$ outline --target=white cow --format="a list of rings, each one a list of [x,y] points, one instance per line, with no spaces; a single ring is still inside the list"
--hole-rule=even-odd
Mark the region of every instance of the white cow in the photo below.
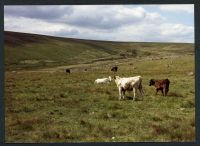
[[[97,79],[96,78],[95,83],[99,84],[112,82],[111,81],[112,79],[110,75],[108,78],[105,78]]]
[[[141,95],[143,96],[144,94],[144,92],[142,88],[142,77],[140,76],[130,77],[122,78],[118,76],[115,76],[115,82],[119,90],[119,100],[124,99],[125,97],[125,91],[133,91],[134,96],[133,97],[133,102],[135,99],[135,94],[137,91],[138,88],[139,90]]]

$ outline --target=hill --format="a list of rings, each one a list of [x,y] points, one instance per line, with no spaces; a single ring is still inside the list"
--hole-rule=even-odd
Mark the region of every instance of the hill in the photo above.
[[[41,68],[55,66],[66,65],[79,64],[90,63],[98,61],[111,60],[138,57],[145,57],[149,56],[153,57],[157,56],[161,57],[166,56],[188,54],[194,54],[194,44],[180,43],[162,43],[140,42],[119,42],[105,41],[85,40],[81,39],[65,38],[33,34],[4,31],[5,38],[5,60],[6,70],[19,69],[24,69]]]
[[[96,41],[54,37],[39,35],[9,32],[5,32],[5,52],[6,66],[7,70],[12,70],[5,72],[5,143],[15,143],[80,142],[190,142],[195,141],[196,134],[195,103],[195,77],[194,44],[164,43],[126,42],[116,42]],[[136,94],[137,100],[132,102],[133,92],[127,92],[124,100],[118,100],[119,93],[113,77],[117,75],[121,77],[142,76],[142,84],[145,94],[142,99],[138,91]],[[150,79],[166,79],[167,77],[170,81],[170,87],[167,96],[162,96],[161,92],[155,95],[156,89],[148,84]],[[112,81],[108,84],[93,84],[97,78],[102,78],[112,76]],[[119,70],[115,73],[111,72],[110,68],[113,64],[117,64]],[[70,68],[70,74],[66,74],[65,69]]]

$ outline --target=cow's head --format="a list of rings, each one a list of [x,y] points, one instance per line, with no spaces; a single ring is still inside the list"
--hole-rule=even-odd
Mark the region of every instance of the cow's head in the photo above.
[[[155,83],[154,79],[151,79],[149,82],[149,86],[156,84]]]

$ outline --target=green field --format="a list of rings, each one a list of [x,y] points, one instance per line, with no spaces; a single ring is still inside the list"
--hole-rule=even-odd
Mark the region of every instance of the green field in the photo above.
[[[194,71],[194,44],[162,43],[107,42],[58,38],[28,34],[5,32],[5,65],[6,69],[5,74],[5,140],[7,143],[12,142],[45,142],[143,142],[194,141],[195,141],[195,94],[194,75],[188,74]],[[137,100],[131,101],[132,93],[127,93],[126,100],[118,101],[118,90],[113,80],[110,84],[93,84],[96,78],[108,77],[109,75],[129,76],[141,75],[143,78],[143,85],[145,93],[143,101],[140,97],[140,94],[136,94]],[[156,96],[154,87],[148,85],[151,78],[157,79],[168,78],[171,82],[168,96],[164,97],[160,93]],[[110,67],[117,64],[120,70],[115,74],[110,71]],[[71,68],[71,74],[65,74],[65,68]],[[136,49],[136,54],[131,52]]]

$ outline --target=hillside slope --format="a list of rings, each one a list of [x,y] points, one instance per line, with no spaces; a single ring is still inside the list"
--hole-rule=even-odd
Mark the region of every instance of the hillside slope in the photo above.
[[[160,56],[158,57],[173,55],[190,54],[194,54],[194,44],[168,43],[159,43],[137,42],[120,42],[102,41],[86,40],[67,38],[55,37],[42,35],[22,33],[12,32],[5,31],[5,47],[4,45],[5,53],[5,60],[6,70],[18,69],[39,68],[47,67],[52,66],[67,65],[83,63],[88,63],[97,61],[102,60],[108,60],[126,58],[133,57]]]

